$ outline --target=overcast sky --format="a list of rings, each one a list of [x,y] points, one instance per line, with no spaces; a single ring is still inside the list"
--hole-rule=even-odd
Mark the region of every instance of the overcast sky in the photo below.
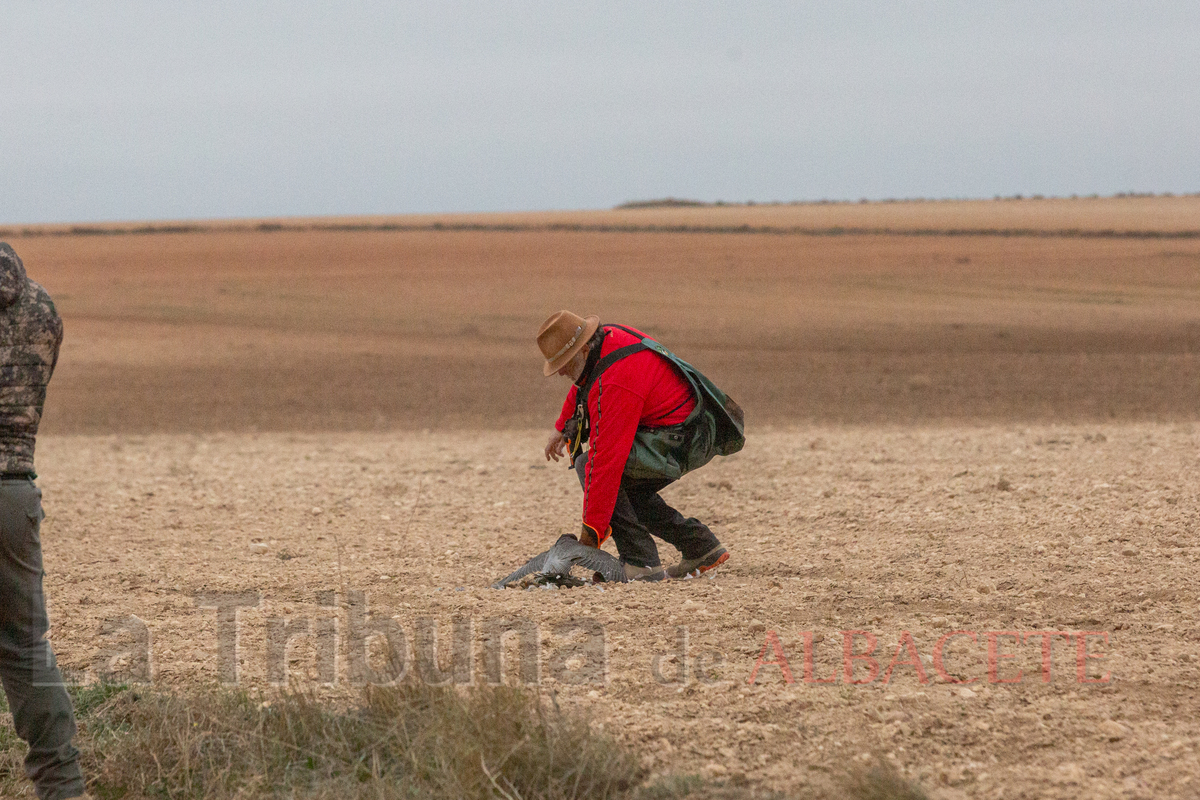
[[[479,1],[342,2],[0,0],[0,223],[592,208],[663,196],[743,201],[1200,191],[1200,2],[1172,2],[1097,0],[862,2]]]

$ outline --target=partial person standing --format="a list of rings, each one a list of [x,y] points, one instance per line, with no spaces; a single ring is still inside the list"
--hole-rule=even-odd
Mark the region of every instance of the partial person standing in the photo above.
[[[77,730],[72,707],[46,635],[49,625],[43,589],[43,567],[39,532],[42,518],[41,493],[34,481],[34,449],[48,384],[55,367],[63,334],[62,322],[47,291],[26,276],[22,261],[7,243],[0,242],[0,398],[0,546],[0,677],[18,735],[30,745],[24,766],[40,800],[62,800],[84,796],[85,788],[75,747],[70,743]]]

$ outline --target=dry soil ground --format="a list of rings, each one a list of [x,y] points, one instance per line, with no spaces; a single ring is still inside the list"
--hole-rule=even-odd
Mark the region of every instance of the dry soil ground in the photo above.
[[[330,644],[337,652],[334,693],[349,691],[356,642],[391,618],[406,641],[407,670],[430,679],[423,633],[435,621],[444,643],[455,619],[469,620],[474,679],[486,679],[487,631],[500,620],[527,620],[539,634],[540,685],[643,751],[654,771],[693,772],[788,792],[821,791],[855,759],[881,755],[948,797],[1193,797],[1200,794],[1197,579],[1200,433],[1200,198],[1152,200],[855,206],[832,206],[676,210],[584,215],[367,221],[357,231],[313,221],[198,226],[191,232],[62,235],[50,228],[5,235],[59,302],[68,330],[37,453],[48,516],[43,531],[56,648],[65,667],[87,678],[100,668],[149,672],[164,687],[216,680],[223,668],[214,593],[248,593],[239,616],[238,680],[262,687],[285,662],[290,680],[319,681]],[[734,555],[712,580],[552,591],[494,591],[485,586],[577,524],[578,489],[571,472],[541,460],[541,443],[566,386],[542,377],[532,335],[542,318],[561,306],[644,327],[701,367],[745,406],[751,430],[746,450],[681,480],[667,498],[712,524]],[[272,653],[268,630],[283,623],[293,642],[282,659]],[[838,235],[831,227],[891,231]]]

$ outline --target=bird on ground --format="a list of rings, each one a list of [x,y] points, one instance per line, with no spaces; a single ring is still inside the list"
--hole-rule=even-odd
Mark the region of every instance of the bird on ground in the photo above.
[[[571,567],[579,566],[594,572],[593,582],[626,582],[625,570],[619,559],[600,549],[582,544],[573,535],[563,534],[550,549],[532,558],[523,566],[505,578],[493,584],[493,588],[504,588],[534,573],[539,583],[555,583],[561,585],[578,585],[583,582],[570,577]]]

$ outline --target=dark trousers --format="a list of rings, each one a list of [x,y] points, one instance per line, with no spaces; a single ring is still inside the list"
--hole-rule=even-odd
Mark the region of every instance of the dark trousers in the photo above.
[[[43,570],[39,531],[42,518],[41,493],[31,479],[0,480],[0,675],[17,734],[30,745],[24,766],[41,800],[61,800],[82,795],[85,789],[78,761],[78,751],[70,744],[76,728],[71,704],[46,635],[49,627],[43,591]]]
[[[652,536],[656,536],[675,547],[685,559],[697,558],[720,544],[708,527],[695,518],[685,518],[661,498],[658,493],[673,482],[669,479],[651,480],[622,477],[611,521],[612,537],[622,562],[637,567],[656,567],[661,564],[657,548]],[[581,453],[573,463],[582,486],[584,481],[588,453]]]

